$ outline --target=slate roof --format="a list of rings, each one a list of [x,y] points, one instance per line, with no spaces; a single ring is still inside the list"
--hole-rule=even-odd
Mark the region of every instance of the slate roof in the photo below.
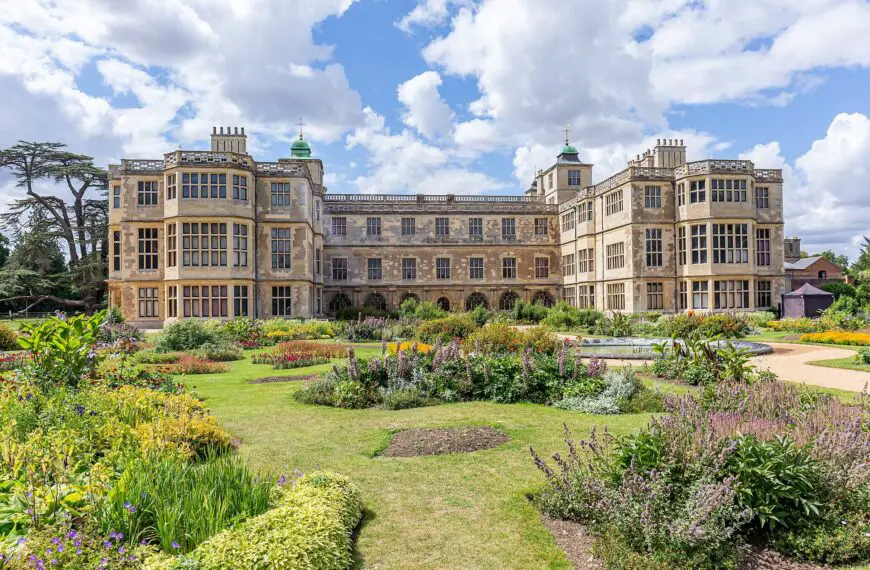
[[[791,263],[785,263],[785,269],[800,270],[804,270],[808,268],[820,259],[824,259],[820,256],[815,256],[811,257],[802,258],[795,262]]]

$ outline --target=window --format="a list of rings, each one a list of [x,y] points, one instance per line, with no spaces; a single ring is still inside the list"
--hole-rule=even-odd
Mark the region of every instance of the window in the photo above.
[[[593,212],[593,202],[591,201],[580,203],[578,213],[578,222],[582,223],[585,222],[589,222],[593,221],[594,217]]]
[[[484,258],[473,257],[469,259],[469,279],[484,279]]]
[[[548,235],[548,222],[547,218],[534,218],[534,234],[540,236],[544,236]]]
[[[315,221],[319,221],[321,217],[321,203],[319,200],[315,200]]]
[[[769,187],[755,187],[755,194],[756,208],[765,209],[769,208]]]
[[[607,309],[612,310],[625,310],[625,283],[606,284]]]
[[[516,223],[515,218],[502,218],[502,235],[503,239],[507,239],[511,240],[516,238]]]
[[[548,188],[551,189],[553,188],[554,182],[554,177],[552,172],[548,174]]]
[[[178,290],[177,286],[171,286],[167,288],[167,317],[174,318],[178,316]]]
[[[645,208],[661,208],[661,186],[645,186],[644,193],[644,204]]]
[[[166,226],[167,236],[167,267],[177,267],[177,226],[175,223],[171,223]]]
[[[517,259],[512,257],[502,258],[502,267],[503,279],[517,279]]]
[[[291,287],[287,286],[273,286],[271,291],[272,297],[272,316],[291,316],[292,312],[291,291]]]
[[[691,232],[692,264],[702,264],[707,263],[708,256],[707,249],[707,225],[693,225],[690,230]]]
[[[248,224],[237,224],[233,223],[233,254],[234,258],[233,267],[248,267]]]
[[[690,186],[690,203],[699,203],[706,202],[706,180],[698,180],[696,181],[691,181]]]
[[[576,301],[575,294],[576,296],[576,291],[575,287],[563,287],[561,290],[561,300],[571,306],[576,306]]]
[[[482,218],[469,218],[469,236],[478,237],[482,237],[483,233],[483,227]]]
[[[756,262],[758,266],[771,266],[771,246],[770,229],[757,229],[756,234],[756,251],[757,257]]]
[[[768,308],[772,307],[772,281],[756,281],[756,308]]]
[[[401,220],[401,235],[406,236],[410,236],[415,235],[416,231],[415,222],[415,218],[411,217],[402,217]]]
[[[595,307],[595,299],[594,286],[588,286],[584,285],[582,286],[578,286],[578,292],[577,307],[583,309]]]
[[[435,220],[435,230],[436,236],[449,236],[449,218],[443,217],[436,217]]]
[[[563,277],[571,276],[575,275],[575,254],[570,254],[562,256],[562,273]]]
[[[649,267],[661,267],[663,264],[662,230],[658,228],[646,229],[645,241],[646,255],[646,265]]]
[[[568,186],[581,186],[581,170],[568,170]]]
[[[624,268],[625,264],[625,257],[624,253],[625,249],[624,242],[619,242],[621,243],[610,244],[606,246],[606,267],[608,270]]]
[[[677,207],[685,205],[686,201],[686,196],[685,183],[681,182],[677,184]]]
[[[584,249],[578,250],[577,267],[577,273],[583,273],[594,272],[594,252],[592,248]]]
[[[381,217],[367,217],[367,236],[381,236]]]
[[[170,174],[166,176],[166,181],[167,199],[169,200],[177,198],[177,174]]]
[[[407,280],[416,280],[417,274],[417,262],[416,258],[402,258],[402,279]]]
[[[367,276],[369,280],[382,280],[382,262],[381,258],[369,258],[367,261]]]
[[[289,207],[292,205],[291,194],[291,188],[290,183],[281,183],[273,182],[271,185],[271,205],[274,207]]]
[[[575,212],[572,210],[562,215],[561,219],[561,223],[562,231],[565,232],[569,231],[575,228]]]
[[[623,190],[618,190],[605,196],[605,215],[609,216],[623,211]]]
[[[332,279],[336,281],[343,281],[348,279],[347,258],[332,258]]]
[[[234,316],[249,316],[249,307],[248,286],[243,286],[235,285],[233,289]]]
[[[436,258],[436,279],[450,279],[450,258]]]
[[[535,277],[541,279],[549,277],[549,258],[543,257],[536,257],[534,261],[535,261]]]
[[[221,198],[225,199],[227,196],[227,178],[226,174],[191,173],[182,173],[182,198],[199,198],[203,199],[212,198]]]
[[[271,251],[272,269],[283,270],[291,270],[291,228],[271,228]]]
[[[184,317],[227,317],[228,313],[227,286],[209,286],[205,285],[199,286],[183,286],[183,305]]]
[[[332,219],[332,234],[338,236],[346,236],[346,217],[336,217]]]
[[[248,189],[247,182],[248,180],[247,176],[241,175],[233,175],[233,181],[232,198],[235,200],[248,201]]]
[[[227,225],[223,223],[182,223],[182,262],[184,266],[227,266],[227,239],[226,235]]]
[[[319,247],[315,251],[315,275],[320,276],[322,271],[322,251]]]
[[[728,309],[749,308],[749,281],[745,280],[729,280],[725,281],[714,281],[714,309]]]
[[[700,309],[704,310],[709,309],[709,289],[707,281],[692,281],[692,291],[693,295],[692,300],[692,309]]]
[[[713,179],[711,182],[711,202],[747,202],[747,184],[746,180],[734,179]]]
[[[827,279],[827,274],[825,270],[822,270],[818,272],[818,278],[821,279]]]
[[[719,264],[744,263],[749,263],[748,248],[748,224],[713,224],[712,233],[713,263]]]
[[[317,315],[322,314],[322,300],[323,292],[322,288],[317,287],[316,291],[315,300],[315,311]]]
[[[158,270],[158,228],[138,228],[138,270]]]
[[[664,309],[664,302],[663,283],[660,282],[646,283],[647,297],[647,310],[660,310]]]
[[[680,310],[686,310],[688,307],[688,295],[687,291],[688,287],[686,282],[679,282],[679,290],[678,301]]]
[[[138,181],[137,205],[142,206],[157,206],[158,202],[158,183],[155,181]]]
[[[121,271],[121,231],[113,231],[113,271]]]
[[[679,265],[686,265],[687,258],[686,253],[687,244],[686,227],[679,227],[677,231],[677,261]]]
[[[115,185],[112,189],[113,201],[113,208],[117,209],[120,208],[121,202],[120,194],[121,190],[120,186]]]
[[[138,288],[138,316],[141,318],[153,318],[159,316],[158,307],[158,289],[149,287],[147,288]]]

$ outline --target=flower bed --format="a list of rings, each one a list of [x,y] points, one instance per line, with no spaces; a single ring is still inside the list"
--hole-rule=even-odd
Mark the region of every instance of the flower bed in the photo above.
[[[783,554],[813,562],[838,563],[862,562],[870,559],[870,423],[865,405],[851,406],[807,388],[763,380],[754,384],[728,383],[708,388],[699,400],[690,396],[665,400],[668,416],[652,420],[645,431],[620,438],[591,436],[588,441],[574,442],[566,429],[567,455],[553,454],[556,465],[552,467],[532,450],[535,465],[546,475],[547,487],[536,501],[548,515],[585,523],[599,537],[595,549],[607,566],[641,568],[739,568],[749,540],[765,542]]]
[[[184,355],[174,362],[162,364],[149,365],[149,368],[157,372],[176,375],[183,374],[197,375],[200,374],[217,374],[229,372],[230,368],[228,364],[203,359],[195,356]]]
[[[800,341],[818,343],[844,345],[851,345],[870,346],[870,334],[864,333],[828,331],[830,332],[805,334],[800,337]]]
[[[252,362],[256,364],[269,364],[275,369],[291,369],[327,363],[331,360],[343,357],[347,354],[347,348],[343,346],[301,341],[293,341],[280,344],[270,351],[253,357]]]
[[[0,372],[16,370],[24,366],[31,361],[29,354],[21,352],[11,353],[0,354]]]

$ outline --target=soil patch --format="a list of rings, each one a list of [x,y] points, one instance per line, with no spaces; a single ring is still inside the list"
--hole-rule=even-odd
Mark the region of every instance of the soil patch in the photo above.
[[[570,562],[574,570],[604,570],[604,564],[591,553],[595,539],[581,523],[557,519],[542,515],[542,522],[554,538],[556,543],[563,551]]]
[[[280,376],[273,376],[254,379],[247,382],[251,384],[262,384],[271,383],[290,382],[310,380],[317,377],[319,375],[314,374],[312,375]]]
[[[778,355],[782,355],[792,353],[793,353],[795,349],[775,347],[777,348],[774,348],[774,354]]]
[[[771,549],[765,548],[753,550],[747,558],[743,566],[743,570],[823,570],[829,566],[823,566],[791,560]]]
[[[386,448],[380,455],[390,457],[406,457],[460,453],[466,453],[493,448],[506,442],[510,438],[504,433],[489,426],[472,426],[468,427],[429,429],[411,429],[402,431],[395,434]]]

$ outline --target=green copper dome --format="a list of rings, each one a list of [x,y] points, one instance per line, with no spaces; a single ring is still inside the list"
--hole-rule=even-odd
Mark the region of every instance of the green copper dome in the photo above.
[[[560,155],[561,154],[579,154],[579,152],[576,147],[573,146],[573,145],[567,144],[562,147]]]
[[[302,137],[301,132],[299,139],[294,142],[291,147],[291,158],[310,158],[312,154],[311,149],[308,143]]]

